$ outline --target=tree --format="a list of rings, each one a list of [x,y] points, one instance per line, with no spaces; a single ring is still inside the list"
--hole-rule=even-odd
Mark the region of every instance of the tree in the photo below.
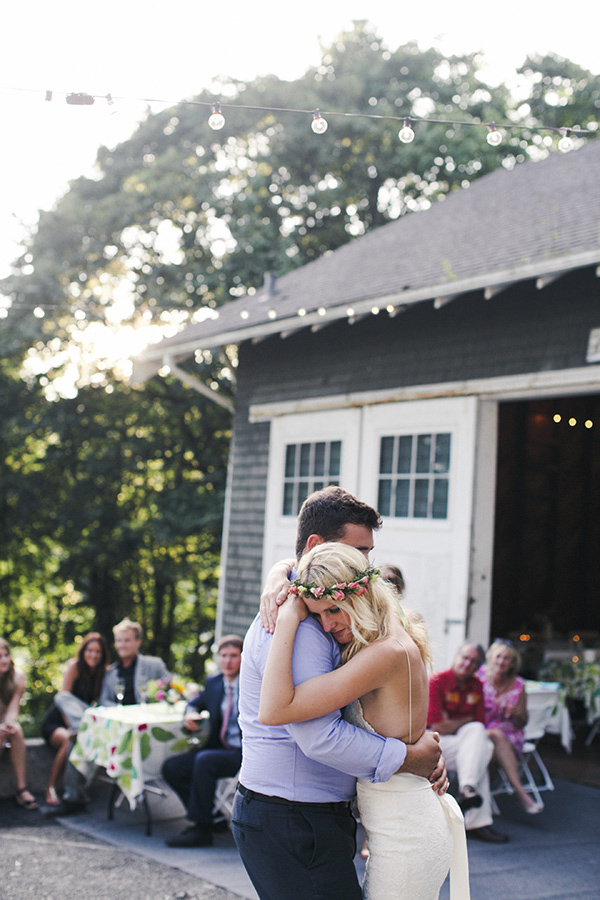
[[[524,62],[528,96],[513,97],[505,86],[492,88],[480,79],[478,55],[443,57],[439,51],[407,44],[392,52],[364,21],[323,51],[322,63],[291,84],[269,75],[247,84],[226,79],[189,102],[150,116],[115,150],[99,149],[96,178],[77,178],[51,211],[44,212],[12,274],[0,287],[13,303],[0,338],[5,353],[0,369],[1,515],[3,546],[0,575],[5,601],[0,625],[25,643],[33,632],[41,636],[29,644],[34,655],[67,645],[92,623],[108,634],[116,619],[128,613],[141,619],[149,635],[149,648],[200,676],[212,629],[230,414],[169,378],[155,378],[140,392],[126,385],[127,365],[117,351],[123,334],[131,344],[145,328],[163,332],[204,316],[229,299],[256,291],[267,273],[282,274],[394,218],[422,207],[500,165],[508,166],[552,150],[560,134],[543,131],[542,126],[563,127],[575,116],[586,133],[593,134],[598,101],[597,79],[573,63],[551,56]],[[234,394],[235,349],[225,348],[186,362],[204,382],[230,399]],[[487,144],[485,123],[514,123],[500,148]],[[212,131],[205,120],[217,93],[227,119],[221,132]],[[330,124],[325,134],[313,134],[310,125],[314,109],[322,110]],[[397,140],[404,119],[409,120],[417,137],[408,145]],[[110,334],[110,352],[99,352],[98,341]]]

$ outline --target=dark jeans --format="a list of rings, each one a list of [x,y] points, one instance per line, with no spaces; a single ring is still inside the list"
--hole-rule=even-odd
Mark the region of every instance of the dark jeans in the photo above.
[[[241,749],[237,748],[210,749],[194,750],[168,758],[163,764],[162,775],[165,780],[179,796],[187,810],[187,819],[210,831],[212,824],[212,812],[217,779],[236,776],[241,764]]]
[[[354,864],[356,849],[356,823],[349,809],[331,810],[331,804],[275,804],[247,796],[243,796],[238,792],[235,799],[231,825],[234,838],[244,865],[261,900],[361,900],[362,894]]]

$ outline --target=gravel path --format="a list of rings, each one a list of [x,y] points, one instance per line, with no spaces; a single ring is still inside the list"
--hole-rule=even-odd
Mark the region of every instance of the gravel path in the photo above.
[[[0,808],[0,900],[117,900],[240,900],[237,895],[178,870],[67,829],[58,822],[44,819],[39,812],[27,812],[17,807],[13,800],[1,800]]]

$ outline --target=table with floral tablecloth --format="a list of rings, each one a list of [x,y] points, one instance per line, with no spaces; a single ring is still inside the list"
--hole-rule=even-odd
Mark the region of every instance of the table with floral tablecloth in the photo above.
[[[92,778],[97,766],[103,767],[128,800],[131,808],[135,808],[138,799],[143,796],[145,783],[159,777],[163,762],[168,756],[191,749],[190,736],[184,731],[183,720],[185,701],[176,704],[160,703],[89,708],[84,714],[69,761],[88,779]],[[208,718],[200,720],[200,731],[194,734],[194,743],[200,746],[208,735]]]

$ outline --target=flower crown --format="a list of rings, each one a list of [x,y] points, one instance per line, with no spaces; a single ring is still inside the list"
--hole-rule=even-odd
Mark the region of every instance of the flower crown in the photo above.
[[[309,596],[318,600],[330,597],[334,601],[343,600],[346,594],[364,595],[366,589],[366,585],[378,579],[380,575],[379,570],[369,566],[364,570],[353,580],[349,582],[338,582],[326,587],[314,583],[304,584],[297,580],[293,581],[289,590],[289,594],[296,594],[302,596]]]

